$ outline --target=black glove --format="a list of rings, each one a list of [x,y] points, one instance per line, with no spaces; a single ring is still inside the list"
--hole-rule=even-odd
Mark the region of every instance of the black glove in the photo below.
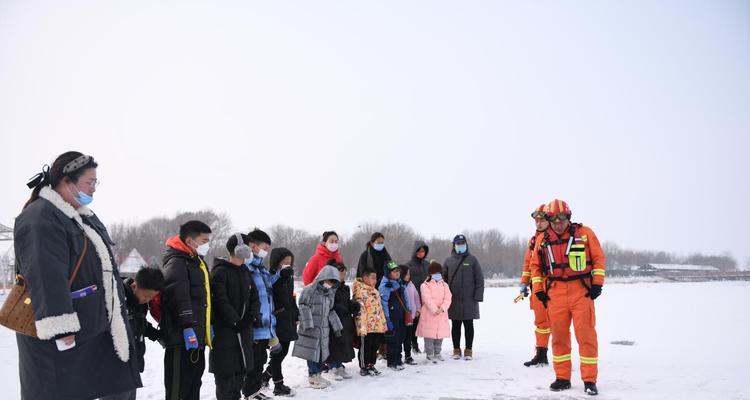
[[[595,285],[595,284],[590,287],[588,294],[585,296],[589,297],[593,300],[594,300],[600,296],[602,292],[602,285]]]
[[[350,309],[352,313],[354,316],[358,316],[360,314],[361,310],[361,304],[357,301],[352,299],[351,301],[350,299]]]
[[[294,275],[294,271],[293,268],[289,267],[290,268],[285,268],[281,269],[280,273],[280,277],[282,278],[286,278],[290,277]]]
[[[550,299],[550,298],[547,293],[543,291],[538,291],[540,292],[536,292],[535,294],[538,299],[538,300],[542,302],[545,308],[547,308],[547,303]]]

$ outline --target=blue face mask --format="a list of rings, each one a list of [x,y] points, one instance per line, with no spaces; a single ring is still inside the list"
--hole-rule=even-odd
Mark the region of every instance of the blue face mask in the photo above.
[[[79,191],[78,195],[76,197],[76,201],[83,206],[89,205],[93,200],[93,197],[83,192]]]
[[[442,274],[432,274],[431,277],[433,280],[438,282],[442,280]]]
[[[385,245],[383,244],[375,244],[371,247],[377,251],[382,251],[384,249]]]
[[[455,250],[457,254],[462,254],[466,253],[467,249],[467,245],[463,244],[464,245],[455,245]]]

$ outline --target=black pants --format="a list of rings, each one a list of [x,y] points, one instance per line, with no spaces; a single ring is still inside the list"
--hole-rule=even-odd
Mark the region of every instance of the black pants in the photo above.
[[[474,336],[474,329],[473,320],[452,320],[452,338],[454,349],[460,349],[461,335],[461,327],[463,323],[466,336],[466,349],[472,349],[473,342]]]
[[[270,374],[275,384],[279,383],[283,383],[284,379],[282,372],[282,363],[288,353],[290,346],[291,342],[287,341],[280,342],[281,350],[275,353],[271,353],[270,357],[270,361],[266,371],[269,375]]]
[[[385,338],[387,349],[387,366],[393,366],[403,364],[401,353],[406,331],[404,321],[393,320],[394,328]]]
[[[247,371],[244,383],[242,389],[242,393],[246,396],[251,396],[260,391],[262,384],[262,375],[263,369],[267,361],[268,356],[267,352],[269,340],[258,340],[254,342],[253,349],[253,368]]]
[[[411,358],[411,351],[413,346],[416,347],[416,339],[415,335],[416,327],[416,320],[415,323],[410,326],[405,326],[405,333],[403,342],[403,346],[404,354],[405,358]]]
[[[418,316],[414,318],[412,334],[411,340],[412,346],[412,348],[418,348],[418,342],[416,334],[416,332],[420,319],[419,315]]]
[[[205,348],[186,350],[181,347],[174,347],[165,350],[164,359],[164,380],[166,396],[166,400],[199,400],[200,396],[201,379],[205,369]]]
[[[377,360],[377,352],[383,338],[382,339],[383,334],[377,333],[370,333],[365,336],[360,338],[360,346],[358,358],[360,368],[366,368],[370,366],[374,366]]]
[[[216,397],[217,400],[239,400],[241,396],[241,390],[245,377],[245,373],[230,375],[215,375]]]

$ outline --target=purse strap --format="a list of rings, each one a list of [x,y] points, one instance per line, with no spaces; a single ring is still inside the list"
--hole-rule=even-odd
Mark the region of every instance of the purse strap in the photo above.
[[[407,309],[398,291],[398,289],[397,289],[392,292],[396,295],[396,297],[402,307],[405,311],[411,311]]]
[[[89,241],[88,238],[84,237],[83,249],[79,258],[76,264],[73,272],[70,277],[68,281],[69,287],[71,287],[74,280],[79,270],[85,256],[87,252],[88,244]]]

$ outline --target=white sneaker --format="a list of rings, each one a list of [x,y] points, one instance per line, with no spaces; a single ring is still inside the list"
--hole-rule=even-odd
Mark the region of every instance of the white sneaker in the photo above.
[[[322,377],[320,373],[314,375],[309,377],[308,381],[311,387],[315,389],[324,389],[330,386],[331,384],[329,381]]]
[[[353,377],[345,370],[344,366],[336,368],[333,371],[333,375],[334,379],[338,380],[345,379],[350,379]]]
[[[436,354],[435,354],[434,358],[438,361],[445,361],[441,354],[442,353],[438,353]]]

